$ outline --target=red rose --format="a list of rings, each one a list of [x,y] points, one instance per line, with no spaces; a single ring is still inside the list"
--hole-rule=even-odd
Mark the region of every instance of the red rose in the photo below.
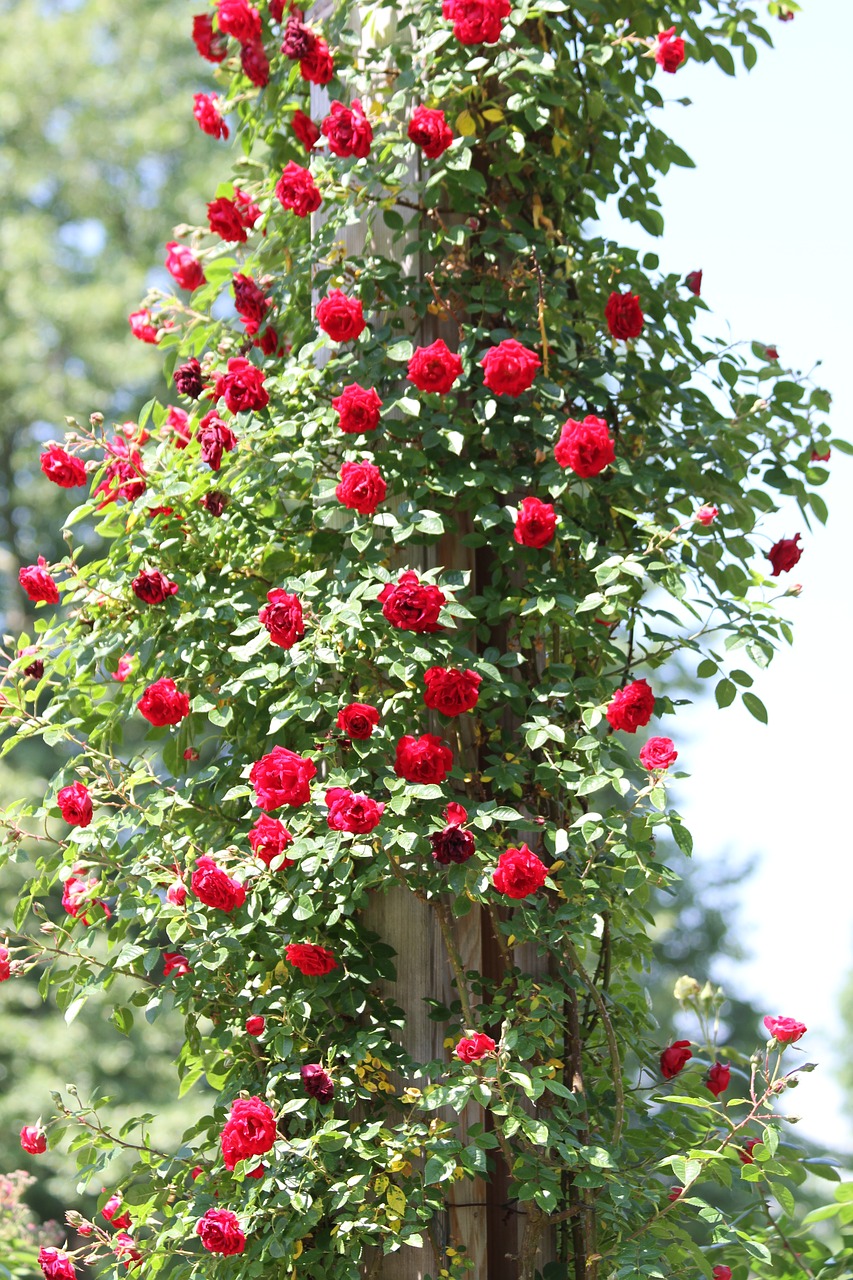
[[[107,455],[113,455],[114,460],[106,466],[104,478],[94,490],[94,495],[105,493],[104,500],[98,505],[100,509],[121,498],[131,502],[144,493],[146,488],[144,463],[140,452],[126,439],[116,436],[106,445]]]
[[[588,414],[582,421],[570,419],[563,425],[560,437],[554,448],[554,458],[562,468],[569,468],[582,478],[590,478],[599,474],[615,460],[615,449],[605,420]]]
[[[667,1199],[671,1202],[675,1202],[680,1199],[684,1192],[684,1188],[680,1186],[675,1186],[669,1191]]]
[[[345,433],[354,434],[376,430],[379,424],[381,407],[383,403],[375,389],[361,387],[357,382],[344,387],[340,395],[332,400],[332,407],[339,416],[339,427]]]
[[[831,449],[828,445],[825,452],[819,452],[817,448],[813,448],[810,455],[810,461],[826,462],[830,459],[831,453]]]
[[[164,965],[164,977],[168,977],[173,971],[180,975],[189,975],[192,971],[189,962],[185,956],[179,953],[163,951]]]
[[[211,410],[200,420],[195,437],[199,441],[201,459],[215,472],[221,468],[223,453],[233,451],[238,443],[238,438],[227,424],[219,416],[215,410]]]
[[[363,794],[357,794],[346,788],[331,788],[326,793],[326,801],[328,808],[327,823],[330,829],[356,834],[367,834],[379,825],[385,807],[384,803],[376,802]]]
[[[125,1268],[129,1269],[131,1265],[136,1265],[142,1261],[143,1255],[132,1236],[127,1231],[119,1231],[113,1238],[112,1243],[113,1251],[117,1259],[123,1261]]]
[[[293,844],[293,837],[280,820],[272,819],[264,813],[256,822],[248,834],[249,842],[254,853],[267,867],[271,867],[272,862],[281,856],[286,848]],[[277,869],[282,870],[295,865],[293,860],[284,858]]]
[[[229,1118],[223,1129],[220,1140],[226,1169],[233,1170],[239,1161],[268,1153],[273,1147],[277,1137],[276,1119],[271,1109],[260,1097],[254,1096],[248,1099],[237,1098],[232,1104]]]
[[[307,1095],[314,1098],[322,1104],[330,1102],[334,1095],[334,1083],[329,1073],[319,1064],[307,1064],[301,1068],[300,1074],[304,1089]]]
[[[226,197],[218,197],[207,204],[207,212],[210,232],[219,235],[224,241],[244,243],[247,239],[247,229],[241,212],[234,201]]]
[[[438,621],[441,608],[446,602],[446,597],[440,589],[432,584],[421,583],[417,574],[413,570],[402,573],[396,584],[387,583],[377,598],[383,604],[382,613],[388,622],[399,629],[421,632],[431,632],[443,629]]]
[[[497,891],[513,899],[523,899],[542,887],[547,876],[547,867],[524,843],[519,847],[511,847],[501,854],[493,878],[493,883]]]
[[[334,63],[327,43],[321,37],[316,37],[313,46],[300,60],[300,73],[305,80],[320,85],[328,84],[334,76]]]
[[[253,42],[261,38],[261,20],[259,12],[245,0],[217,0],[218,10],[218,24],[220,31],[235,38],[242,44]]]
[[[280,746],[275,746],[272,751],[253,764],[249,776],[255,791],[258,806],[267,812],[283,806],[298,808],[310,800],[310,781],[316,774],[316,767],[312,761]]]
[[[35,602],[58,603],[60,598],[56,584],[44,567],[46,561],[44,557],[39,556],[37,565],[22,567],[19,571],[19,583],[31,601]]]
[[[654,45],[654,55],[655,61],[666,72],[674,74],[678,68],[685,60],[685,47],[683,39],[675,36],[676,27],[672,27],[659,34]]]
[[[182,450],[189,444],[191,437],[189,430],[189,414],[184,410],[175,406],[169,406],[166,421],[167,426],[173,431],[172,442],[175,448]]]
[[[93,814],[93,806],[89,791],[83,783],[77,782],[63,788],[57,794],[57,803],[63,818],[70,825],[84,828],[91,824]]]
[[[269,402],[269,395],[264,386],[265,374],[248,360],[242,357],[228,359],[227,373],[216,375],[214,389],[214,399],[224,398],[226,406],[232,413],[244,412],[263,409]]]
[[[142,602],[152,605],[163,603],[167,598],[178,593],[179,589],[178,584],[165,577],[161,572],[156,570],[149,571],[142,570],[132,581],[131,585],[134,593]]]
[[[245,1029],[247,1034],[253,1037],[260,1037],[264,1032],[266,1023],[265,1018],[261,1015],[254,1015],[247,1018],[245,1024]]]
[[[239,1220],[233,1212],[223,1209],[214,1208],[208,1210],[198,1222],[196,1231],[204,1248],[212,1253],[228,1256],[240,1254],[245,1250],[246,1238],[239,1225]]]
[[[614,338],[624,340],[638,337],[642,330],[644,322],[644,317],[638,297],[632,293],[623,293],[615,291],[610,294],[605,310],[605,318],[609,331]]]
[[[254,334],[266,318],[266,314],[272,303],[253,279],[242,273],[236,273],[231,281],[235,302],[235,308],[240,315],[248,332]]]
[[[322,196],[309,170],[297,164],[293,161],[289,161],[282,173],[275,187],[275,194],[285,210],[291,210],[298,216],[304,218],[319,208],[322,201]]]
[[[753,1155],[754,1149],[757,1145],[763,1145],[763,1140],[759,1138],[754,1138],[745,1141],[742,1149],[738,1149],[737,1153],[741,1163],[746,1165],[755,1163]]]
[[[354,98],[351,109],[337,100],[330,103],[330,113],[323,122],[321,130],[328,140],[330,153],[343,158],[354,157],[361,159],[368,157],[373,137],[373,129],[363,110],[360,100]]]
[[[255,340],[254,346],[262,350],[265,355],[270,356],[274,354],[282,356],[289,347],[279,347],[279,343],[277,331],[271,326],[267,326],[260,338]]]
[[[451,352],[443,340],[439,339],[427,347],[416,348],[409,362],[407,378],[421,391],[443,395],[449,391],[462,373],[462,361],[459,356]]]
[[[730,1085],[731,1067],[727,1064],[716,1062],[710,1069],[704,1082],[706,1087],[715,1097],[719,1097]]]
[[[765,349],[765,355],[768,360],[773,361],[778,361],[779,357],[778,351],[775,346],[767,346]]]
[[[211,15],[206,13],[193,16],[192,38],[200,55],[207,60],[213,63],[221,63],[227,55],[227,44],[224,38],[218,33],[214,32]]]
[[[338,967],[332,952],[321,946],[314,944],[296,944],[287,944],[285,948],[285,956],[288,962],[306,976],[324,976]]]
[[[108,1199],[101,1211],[103,1217],[117,1229],[128,1229],[131,1225],[131,1218],[129,1213],[119,1213],[123,1203],[121,1193],[115,1192]]]
[[[294,114],[291,124],[294,133],[307,151],[311,152],[321,135],[320,130],[312,120],[298,108]]]
[[[639,759],[644,768],[649,771],[666,770],[676,761],[678,754],[671,739],[667,737],[652,737],[644,744],[639,753]]]
[[[484,385],[498,396],[518,397],[532,386],[541,363],[539,357],[514,339],[507,339],[488,351],[480,363],[484,370]]]
[[[671,1079],[681,1072],[687,1063],[692,1057],[689,1040],[679,1040],[666,1048],[660,1055],[660,1068],[665,1079]]]
[[[154,345],[158,344],[158,326],[154,323],[150,312],[147,308],[143,308],[130,314],[128,320],[133,336],[142,342]]]
[[[470,669],[431,667],[424,672],[425,689],[424,700],[426,706],[447,716],[456,716],[471,710],[477,705],[482,677]]]
[[[449,747],[436,735],[428,733],[417,737],[405,734],[397,743],[394,769],[397,775],[414,784],[441,784],[453,766],[453,756]]]
[[[194,97],[193,114],[202,132],[217,138],[227,139],[229,135],[229,129],[218,108],[218,98],[214,95],[196,93]]]
[[[613,729],[632,733],[649,722],[654,711],[654,694],[646,679],[634,681],[615,692],[606,712],[606,717]]]
[[[474,838],[471,832],[464,830],[460,822],[449,821],[441,831],[430,833],[429,838],[432,848],[433,859],[441,865],[460,864],[465,862],[474,854],[476,847]],[[461,808],[461,806],[448,806],[448,811],[454,808]]]
[[[176,368],[173,378],[178,393],[195,400],[199,399],[204,389],[204,383],[201,373],[200,362],[194,356],[186,363]]]
[[[285,649],[291,648],[304,634],[303,613],[301,603],[298,597],[281,589],[273,589],[267,593],[268,604],[259,611],[259,619],[268,632],[272,643]]]
[[[349,739],[362,740],[369,739],[380,720],[379,711],[370,704],[352,703],[342,708],[337,714],[337,726]]]
[[[454,35],[462,44],[471,45],[482,43],[496,43],[501,37],[503,19],[509,16],[511,12],[510,0],[443,0],[443,17],[454,22]]]
[[[56,444],[50,444],[45,452],[40,457],[41,470],[49,480],[60,487],[67,488],[82,486],[87,483],[87,471],[83,461],[70,454]]]
[[[181,907],[185,904],[187,895],[186,887],[182,880],[178,879],[169,884],[166,895],[167,902],[176,906]]]
[[[807,1031],[806,1025],[790,1017],[776,1016],[766,1016],[763,1021],[770,1036],[780,1044],[787,1044],[796,1043]]]
[[[155,727],[177,724],[190,713],[189,699],[187,695],[179,691],[174,681],[170,678],[162,678],[146,688],[137,705],[143,716]]]
[[[699,297],[701,293],[702,280],[703,274],[702,270],[689,272],[684,280],[685,285],[693,295]]]
[[[521,545],[541,549],[553,539],[557,521],[557,517],[552,504],[543,502],[534,496],[528,496],[521,501],[514,528],[514,540]]]
[[[730,1267],[723,1265],[719,1265],[714,1267],[712,1272],[713,1280],[732,1280],[732,1271]]]
[[[0,946],[0,982],[11,980],[12,972],[12,968],[9,949],[4,946]]]
[[[455,1048],[456,1055],[463,1063],[469,1063],[480,1060],[487,1054],[495,1052],[497,1046],[495,1041],[490,1037],[482,1033],[476,1033],[472,1036],[460,1039]]]
[[[211,857],[205,855],[197,859],[191,879],[191,888],[196,897],[207,906],[229,913],[244,904],[246,895],[245,887],[216,865]]]
[[[258,87],[265,87],[269,81],[270,64],[263,45],[260,40],[241,46],[240,58],[242,71],[253,84]]]
[[[337,498],[346,508],[357,511],[361,515],[373,515],[379,503],[385,500],[387,489],[386,483],[378,467],[366,460],[360,463],[344,462],[341,468],[341,482],[336,486],[335,493]]]
[[[20,1133],[20,1143],[23,1150],[30,1154],[43,1154],[47,1149],[47,1135],[40,1125],[24,1125]]]
[[[419,104],[413,111],[408,127],[408,138],[423,151],[427,158],[435,159],[441,156],[453,143],[453,132],[446,120],[444,111],[439,109],[431,109]]]
[[[38,1256],[38,1264],[46,1280],[77,1280],[77,1274],[72,1260],[66,1253],[52,1247],[41,1247]]]
[[[695,521],[707,527],[714,521],[719,514],[719,509],[715,506],[702,505],[696,512],[694,516]]]
[[[768,554],[768,558],[771,562],[772,568],[772,576],[777,576],[781,573],[790,571],[800,560],[802,553],[802,548],[797,545],[801,536],[798,532],[793,538],[780,540],[775,543]]]
[[[358,337],[366,326],[361,301],[356,298],[349,298],[340,290],[332,289],[326,297],[320,301],[315,312],[319,327],[335,342],[343,342],[352,340]]]

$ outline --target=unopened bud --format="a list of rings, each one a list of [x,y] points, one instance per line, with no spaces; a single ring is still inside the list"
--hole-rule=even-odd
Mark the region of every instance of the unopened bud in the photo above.
[[[684,1001],[695,998],[699,995],[701,990],[699,982],[695,979],[685,974],[677,980],[674,987],[673,994],[676,999],[680,1001]]]

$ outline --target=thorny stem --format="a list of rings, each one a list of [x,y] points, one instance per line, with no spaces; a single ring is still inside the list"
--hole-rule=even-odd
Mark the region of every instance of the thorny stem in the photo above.
[[[453,935],[452,922],[447,904],[437,896],[432,901],[444,942],[449,962],[453,971],[466,1026],[473,1030],[475,1026],[473,1011],[462,961]]]
[[[815,1274],[811,1269],[802,1259],[771,1213],[769,1206],[763,1197],[759,1197],[764,1214],[769,1226],[779,1238],[784,1247],[790,1254],[797,1265],[811,1280],[815,1280]]]
[[[617,1143],[621,1138],[624,1121],[624,1110],[625,1106],[621,1062],[614,1030],[604,1001],[594,984],[587,975],[571,942],[567,939],[565,943],[566,953],[574,969],[589,992],[601,1018],[607,1040],[611,1066],[611,1072],[616,1098],[616,1112],[614,1121],[613,1142]]]

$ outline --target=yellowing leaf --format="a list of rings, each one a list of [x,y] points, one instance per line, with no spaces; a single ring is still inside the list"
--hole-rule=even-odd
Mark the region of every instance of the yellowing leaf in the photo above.
[[[473,116],[468,110],[464,110],[456,117],[456,129],[459,134],[464,137],[473,136],[477,131],[477,126]]]
[[[491,122],[498,122],[504,119],[504,112],[498,108],[488,108],[481,113],[484,115],[485,119]]]
[[[386,1197],[386,1200],[389,1208],[395,1216],[401,1217],[405,1213],[407,1201],[404,1192],[396,1184],[389,1187]]]
[[[378,1194],[382,1194],[388,1187],[390,1183],[390,1178],[386,1175],[378,1175],[375,1181],[375,1189]]]

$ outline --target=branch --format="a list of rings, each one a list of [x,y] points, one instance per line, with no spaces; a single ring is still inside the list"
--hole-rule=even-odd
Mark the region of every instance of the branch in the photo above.
[[[614,1123],[613,1142],[618,1142],[621,1138],[623,1127],[625,1106],[621,1062],[614,1030],[604,1001],[597,989],[587,975],[571,942],[567,939],[565,943],[566,953],[574,969],[589,992],[604,1025],[611,1065],[611,1071],[616,1098],[616,1113]]]

